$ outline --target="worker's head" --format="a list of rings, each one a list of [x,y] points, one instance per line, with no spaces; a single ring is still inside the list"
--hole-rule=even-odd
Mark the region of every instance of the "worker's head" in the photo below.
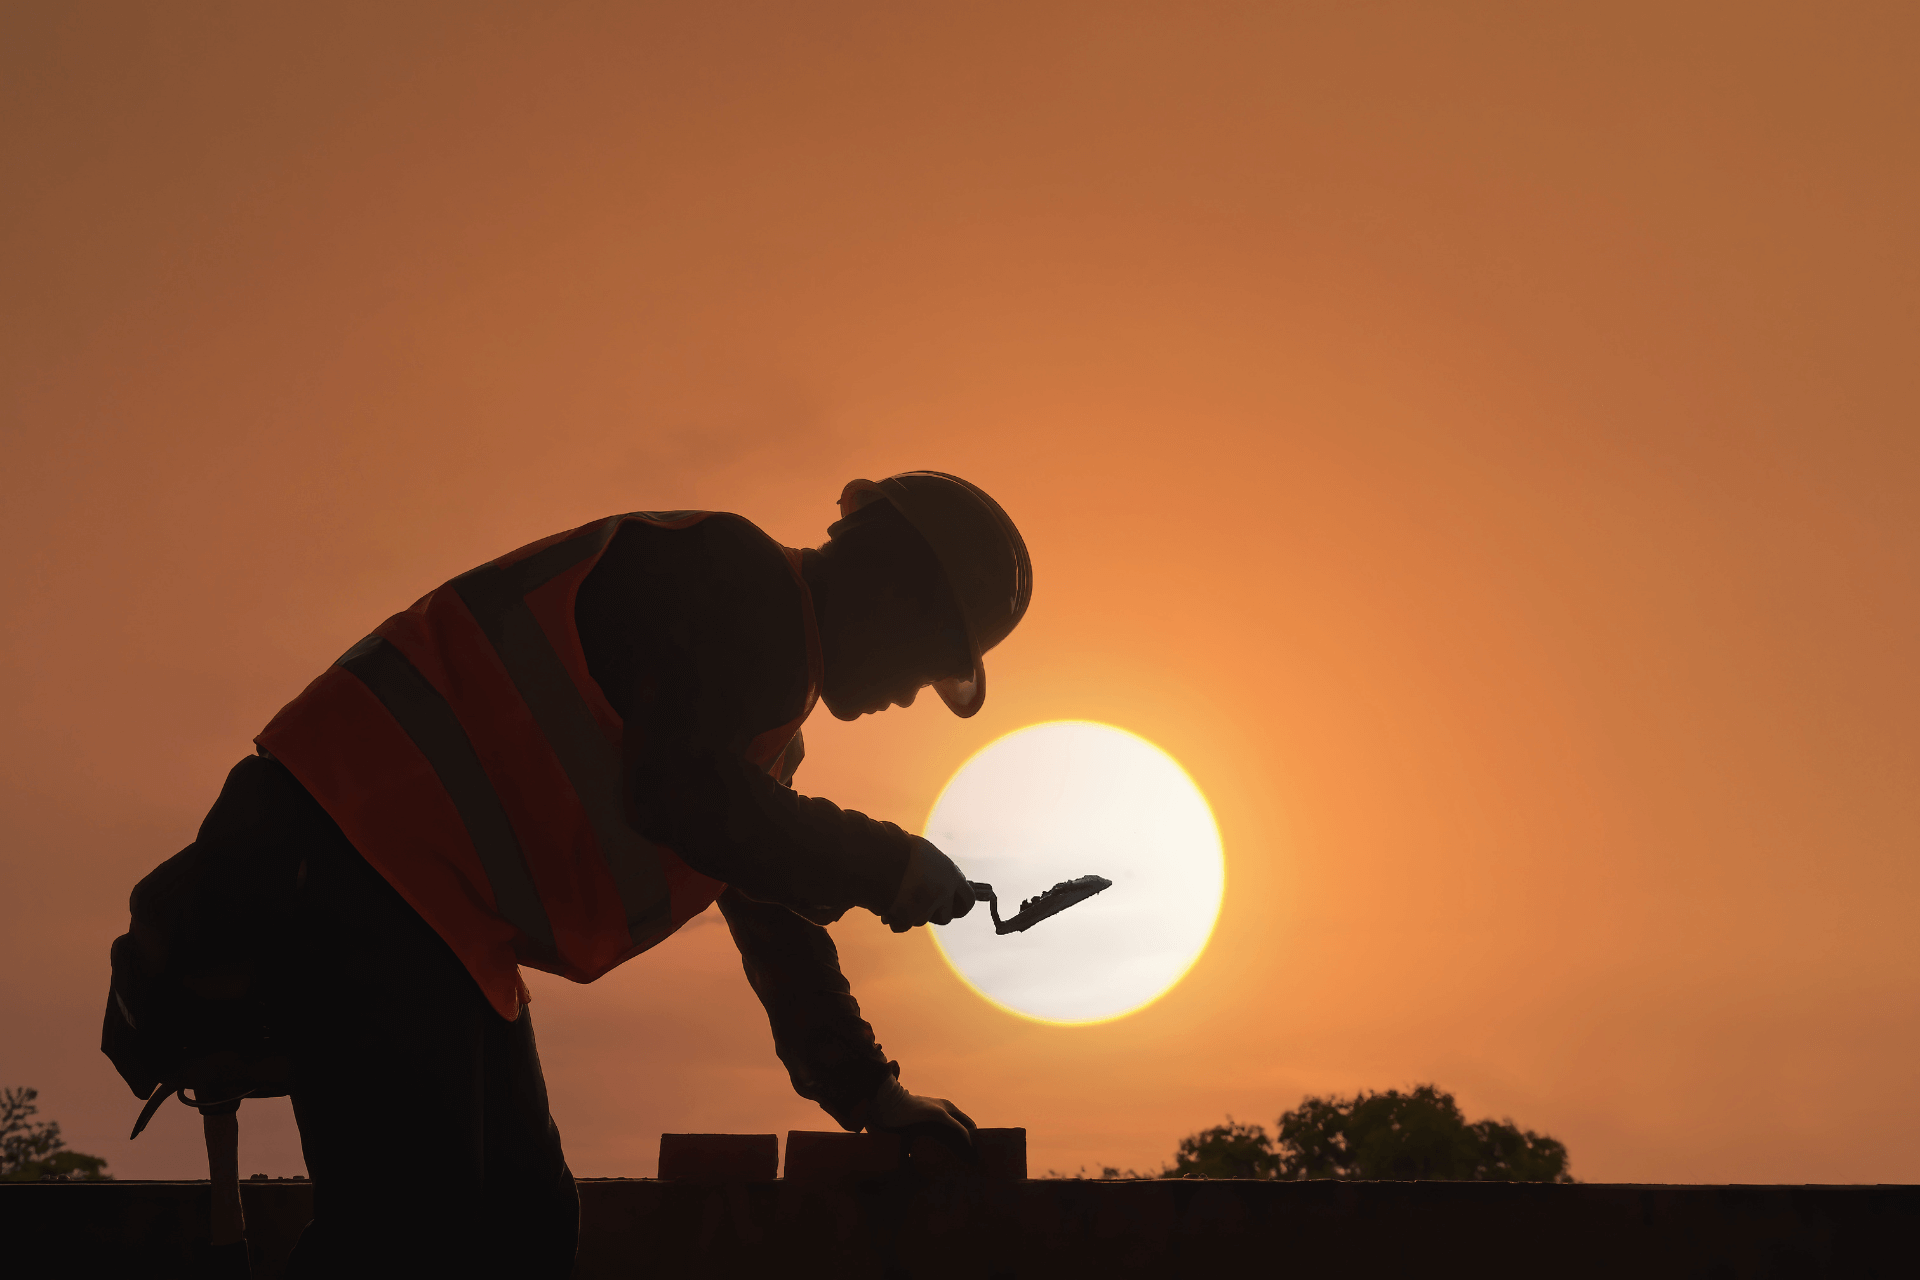
[[[942,472],[905,472],[878,482],[856,480],[845,486],[840,501],[842,519],[829,528],[829,540],[820,550],[816,603],[826,667],[823,696],[830,711],[841,720],[912,703],[920,689],[932,685],[956,715],[971,716],[984,700],[983,654],[1010,633],[1026,610],[1031,593],[1031,568],[1023,539],[998,504],[974,486]]]

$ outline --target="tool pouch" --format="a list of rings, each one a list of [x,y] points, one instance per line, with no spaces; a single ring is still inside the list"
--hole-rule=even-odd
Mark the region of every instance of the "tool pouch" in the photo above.
[[[132,928],[112,943],[110,988],[103,1025],[102,1048],[137,1097],[149,1102],[132,1132],[136,1137],[169,1094],[201,1109],[247,1097],[282,1096],[288,1092],[290,1062],[282,1021],[285,966],[253,945],[265,921],[222,918],[248,905],[217,883],[220,857],[196,843],[167,861],[137,885],[131,897]]]
[[[237,765],[198,839],[141,880],[130,896],[131,927],[111,947],[111,980],[103,1024],[102,1049],[144,1106],[132,1130],[136,1138],[170,1095],[201,1111],[209,1150],[213,1197],[211,1233],[215,1267],[222,1274],[245,1276],[246,1256],[237,1175],[237,1109],[243,1098],[283,1096],[290,1091],[291,1063],[286,1016],[294,938],[298,931],[294,908],[302,866],[297,843],[275,838],[257,811],[271,800],[267,762],[254,757]]]

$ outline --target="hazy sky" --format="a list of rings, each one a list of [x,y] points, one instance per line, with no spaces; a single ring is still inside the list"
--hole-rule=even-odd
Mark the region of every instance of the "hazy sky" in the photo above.
[[[847,972],[907,1084],[1031,1133],[1034,1169],[1159,1163],[1181,1135],[1226,1116],[1268,1122],[1309,1092],[1440,1082],[1464,1105],[1561,1137],[1586,1180],[1920,1181],[1920,864],[1919,240],[1920,12],[1910,5],[1101,4],[8,5],[0,9],[0,516],[8,546],[0,643],[0,1083],[34,1085],[72,1143],[125,1176],[205,1174],[193,1117],[175,1105],[129,1145],[136,1103],[96,1048],[108,958],[134,880],[188,841],[225,773],[276,709],[373,624],[459,570],[610,511],[708,506],[743,513],[794,546],[818,541],[845,479],[934,466],[980,482],[1023,524],[1036,566],[1033,610],[995,657],[986,711],[963,723],[933,701],[854,726],[812,725],[801,788],[916,825],[956,765],[995,736],[1043,719],[1093,718],[1143,734],[1187,767],[1219,817],[1230,887],[1215,941],[1180,988],[1138,1016],[1083,1029],[1019,1021],[968,993],[922,936],[896,937],[864,915],[836,927]],[[557,1117],[577,1173],[650,1174],[661,1130],[781,1131],[830,1123],[791,1093],[723,930],[706,919],[590,988],[534,976],[534,1009]],[[244,1109],[242,1173],[301,1168],[284,1101]]]

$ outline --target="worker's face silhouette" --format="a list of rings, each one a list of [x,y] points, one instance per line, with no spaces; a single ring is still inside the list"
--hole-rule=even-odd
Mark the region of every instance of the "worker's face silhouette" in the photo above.
[[[971,675],[972,658],[960,614],[938,564],[924,542],[896,515],[878,513],[864,520],[843,522],[820,552],[829,569],[815,595],[825,667],[823,699],[832,715],[844,720],[913,703],[920,691],[938,680]]]

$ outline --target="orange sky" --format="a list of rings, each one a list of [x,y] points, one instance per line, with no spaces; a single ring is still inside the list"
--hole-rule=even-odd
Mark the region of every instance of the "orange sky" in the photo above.
[[[1912,6],[1129,5],[634,5],[10,6],[0,13],[0,516],[7,540],[0,693],[0,1083],[34,1085],[73,1143],[124,1176],[205,1175],[190,1112],[171,1106],[137,1144],[123,1141],[138,1106],[96,1048],[107,955],[133,881],[189,839],[225,772],[275,710],[371,625],[458,570],[613,510],[707,506],[741,512],[792,545],[818,542],[842,481],[918,466],[958,471],[998,496],[1027,532],[1037,571],[1033,611],[995,658],[987,710],[964,723],[927,703],[854,726],[814,724],[800,787],[917,827],[950,771],[993,736],[1050,717],[1108,720],[1170,750],[1213,802],[1228,853],[1229,895],[1214,943],[1179,989],[1138,1017],[1081,1029],[1018,1022],[965,991],[921,935],[897,939],[864,915],[835,927],[857,994],[912,1089],[950,1095],[983,1123],[1027,1125],[1036,1169],[1160,1163],[1179,1136],[1227,1115],[1270,1122],[1304,1093],[1440,1081],[1472,1115],[1506,1115],[1565,1140],[1586,1180],[1920,1181],[1920,868],[1920,414],[1915,297],[1920,295],[1920,20]],[[723,930],[706,920],[590,988],[535,975],[536,1016],[557,1117],[579,1174],[650,1174],[660,1131],[827,1127],[789,1088]],[[242,1171],[299,1172],[291,1114],[282,1100],[244,1110]]]

